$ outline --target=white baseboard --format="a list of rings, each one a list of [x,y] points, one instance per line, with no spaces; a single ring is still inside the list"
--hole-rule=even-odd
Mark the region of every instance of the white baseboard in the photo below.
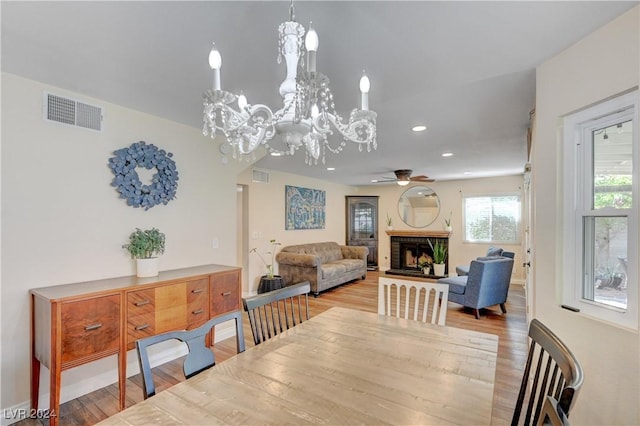
[[[63,371],[61,381],[62,385],[61,392],[61,404],[118,382],[117,361],[116,355],[65,371]],[[178,342],[167,342],[150,349],[150,360],[152,367],[163,364],[187,354],[186,345]],[[9,425],[24,419],[30,415],[30,401],[28,400],[10,407],[3,407],[0,422],[2,426]],[[43,365],[41,371],[39,402],[39,413],[47,413],[49,406],[49,370]],[[235,324],[231,321],[216,327],[215,339],[216,342],[235,336]],[[139,374],[139,366],[135,349],[127,352],[127,378]],[[86,373],[78,375],[78,370],[82,370]],[[95,374],[92,370],[98,371]],[[89,375],[86,370],[90,370]]]

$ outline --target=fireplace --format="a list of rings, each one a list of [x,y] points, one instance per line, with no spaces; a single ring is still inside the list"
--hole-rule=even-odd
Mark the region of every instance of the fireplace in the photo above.
[[[387,231],[391,239],[391,256],[390,269],[386,271],[387,274],[413,276],[432,278],[440,278],[441,276],[434,275],[432,267],[428,274],[425,273],[420,265],[426,262],[432,263],[433,255],[433,246],[438,242],[445,244],[448,253],[449,245],[449,233],[445,231]],[[445,277],[448,273],[448,262],[445,262]]]

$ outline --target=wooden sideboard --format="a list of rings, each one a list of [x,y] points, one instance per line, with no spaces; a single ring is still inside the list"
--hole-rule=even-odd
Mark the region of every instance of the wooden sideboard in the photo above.
[[[218,315],[241,308],[241,268],[219,265],[205,265],[160,272],[158,277],[144,278],[131,276],[31,289],[31,407],[37,411],[39,391],[40,365],[45,365],[50,371],[50,426],[57,426],[58,420],[62,371],[111,355],[118,355],[118,374],[120,410],[125,408],[127,350],[133,349],[137,339],[171,330],[192,329]]]

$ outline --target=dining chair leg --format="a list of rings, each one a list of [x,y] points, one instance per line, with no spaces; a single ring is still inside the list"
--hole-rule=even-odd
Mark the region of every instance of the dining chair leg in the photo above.
[[[507,313],[506,308],[504,303],[501,303],[500,306],[503,314],[506,314]]]
[[[480,313],[479,309],[474,309],[475,314],[475,318],[478,319],[480,319]]]

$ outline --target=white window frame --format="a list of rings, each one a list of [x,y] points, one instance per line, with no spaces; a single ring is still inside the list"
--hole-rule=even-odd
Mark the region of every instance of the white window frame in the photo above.
[[[463,242],[474,244],[489,244],[512,245],[519,245],[521,241],[522,205],[522,194],[519,192],[503,192],[503,193],[463,195],[462,200],[463,230]],[[509,197],[513,196],[517,198],[519,206],[519,214],[516,220],[516,239],[507,241],[499,240],[472,240],[467,238],[467,227],[466,200],[473,198],[494,198]]]
[[[632,92],[622,95],[570,115],[564,118],[563,177],[563,228],[562,303],[566,306],[579,309],[580,313],[621,327],[638,330],[638,225],[638,219],[639,149],[638,111],[640,106],[638,89]],[[623,309],[582,298],[584,269],[583,248],[583,217],[607,217],[618,216],[627,217],[628,234],[627,239],[627,254],[629,260],[627,274],[627,308]],[[591,132],[597,128],[605,127],[628,116],[632,121],[633,130],[632,139],[632,208],[627,210],[609,209],[587,210],[584,206],[593,201],[584,198],[591,197],[589,176],[591,172],[592,151]]]

